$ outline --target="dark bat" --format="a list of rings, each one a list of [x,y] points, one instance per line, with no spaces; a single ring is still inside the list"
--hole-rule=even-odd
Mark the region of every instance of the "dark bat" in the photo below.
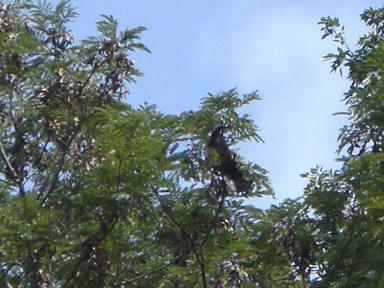
[[[225,140],[224,134],[224,130],[225,130],[231,127],[220,125],[212,131],[211,135],[209,139],[208,146],[215,149],[218,153],[222,159],[231,160],[235,159],[235,154],[230,150],[228,145]]]
[[[236,190],[239,192],[242,191],[249,191],[251,187],[252,181],[245,180],[235,161],[236,155],[233,151],[230,150],[224,136],[224,131],[230,127],[224,125],[220,125],[212,131],[208,142],[208,146],[216,150],[220,158],[221,163],[219,165],[215,166],[215,170],[219,171],[223,175],[227,177],[234,182]]]

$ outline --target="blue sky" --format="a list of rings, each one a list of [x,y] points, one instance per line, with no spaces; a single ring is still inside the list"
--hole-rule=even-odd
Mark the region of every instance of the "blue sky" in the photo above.
[[[369,6],[377,7],[380,1],[360,0],[317,1],[311,0],[236,0],[196,0],[192,1],[172,0],[97,0],[91,1],[75,0],[71,2],[80,14],[73,26],[77,40],[96,33],[95,24],[103,13],[117,18],[121,27],[145,26],[149,30],[142,35],[142,42],[152,50],[152,54],[140,53],[132,55],[137,65],[146,74],[130,90],[129,102],[136,104],[147,102],[157,104],[162,111],[172,113],[198,108],[200,99],[209,92],[216,93],[235,87],[242,93],[258,90],[263,100],[246,108],[246,112],[251,114],[259,128],[265,144],[248,143],[242,146],[242,153],[250,160],[259,164],[268,170],[277,200],[267,199],[255,199],[252,203],[259,207],[301,195],[306,182],[299,175],[318,165],[328,168],[335,168],[338,129],[345,123],[345,119],[331,114],[343,110],[342,97],[349,84],[337,74],[330,74],[329,63],[323,61],[321,56],[334,51],[336,45],[329,40],[321,40],[319,21],[322,16],[337,16],[345,26],[348,40],[353,45],[366,29],[358,15]]]

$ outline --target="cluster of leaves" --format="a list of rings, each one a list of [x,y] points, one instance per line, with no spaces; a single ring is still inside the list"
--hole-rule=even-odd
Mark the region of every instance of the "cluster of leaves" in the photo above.
[[[88,38],[75,44],[73,35],[67,24],[77,15],[69,2],[64,0],[53,6],[48,2],[16,1],[0,2],[0,174],[0,286],[17,287],[179,287],[238,287],[251,281],[243,261],[247,250],[246,223],[254,223],[257,209],[242,205],[242,199],[272,193],[264,169],[237,156],[236,163],[253,188],[248,191],[237,191],[214,168],[221,162],[216,152],[207,145],[211,131],[225,121],[231,128],[226,133],[225,138],[231,148],[239,142],[252,139],[261,141],[254,124],[248,115],[239,115],[239,108],[259,98],[255,92],[242,96],[234,89],[218,95],[209,95],[201,101],[201,109],[174,115],[164,115],[153,106],[132,107],[123,101],[128,94],[127,85],[141,75],[130,58],[131,52],[138,50],[150,51],[139,41],[143,27],[128,29],[119,34],[117,20],[107,15],[96,25],[101,36]]]

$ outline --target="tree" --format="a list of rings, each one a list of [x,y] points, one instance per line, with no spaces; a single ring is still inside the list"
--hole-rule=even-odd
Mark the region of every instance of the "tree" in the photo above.
[[[130,55],[137,50],[149,51],[140,41],[140,35],[146,28],[140,27],[118,31],[118,22],[111,16],[105,16],[96,24],[100,35],[76,42],[67,25],[77,15],[68,1],[60,1],[56,7],[44,2],[14,0],[7,4],[0,2],[0,285],[6,287],[380,287],[383,281],[384,197],[384,145],[384,81],[384,9],[368,9],[360,16],[372,30],[361,38],[353,51],[344,39],[344,29],[336,18],[323,18],[320,23],[325,37],[331,36],[338,44],[337,52],[327,55],[333,71],[346,71],[351,84],[345,95],[345,100],[350,123],[341,129],[339,140],[342,168],[336,171],[316,168],[307,173],[308,185],[299,199],[288,200],[265,211],[244,204],[243,199],[272,193],[265,170],[237,155],[236,144],[247,140],[262,141],[252,120],[240,108],[259,99],[257,92],[241,95],[235,89],[202,98],[200,109],[173,115],[162,114],[155,106],[146,104],[134,108],[126,103],[129,85],[141,75]]]
[[[384,263],[382,260],[384,232],[383,226],[384,212],[383,192],[384,188],[384,73],[384,8],[375,9],[369,8],[361,14],[362,20],[371,28],[370,32],[359,39],[356,50],[350,49],[345,40],[344,29],[337,18],[322,18],[320,23],[324,34],[323,38],[332,37],[339,45],[336,52],[324,57],[331,62],[332,71],[347,71],[350,86],[344,97],[348,112],[339,113],[348,115],[351,123],[342,128],[339,138],[339,151],[342,155],[339,160],[344,164],[340,170],[335,171],[316,168],[303,175],[308,178],[309,183],[305,189],[303,197],[295,200],[287,200],[279,206],[269,209],[262,220],[253,225],[254,234],[259,231],[255,248],[260,256],[256,263],[261,268],[256,271],[263,281],[262,287],[382,287]],[[267,264],[271,268],[271,277],[265,277],[266,273],[262,269]],[[268,237],[273,232],[273,238]]]
[[[245,140],[261,141],[256,127],[248,115],[241,115],[238,109],[260,98],[256,92],[240,96],[236,89],[203,98],[199,111],[189,111],[176,115],[165,115],[149,104],[133,107],[125,103],[129,84],[141,75],[131,59],[131,53],[137,50],[150,51],[138,40],[145,28],[141,27],[119,31],[117,21],[111,16],[105,16],[97,25],[100,36],[90,37],[75,44],[73,35],[66,25],[77,15],[68,1],[62,0],[54,7],[48,2],[14,0],[7,4],[0,2],[0,134],[0,285],[10,287],[237,287],[253,282],[247,271],[251,271],[244,261],[249,256],[247,227],[256,220],[254,216],[260,214],[256,208],[243,205],[243,199],[272,193],[264,169],[253,163],[249,163],[235,152],[234,145]],[[220,146],[209,145],[215,130],[221,126],[226,126],[220,133]]]

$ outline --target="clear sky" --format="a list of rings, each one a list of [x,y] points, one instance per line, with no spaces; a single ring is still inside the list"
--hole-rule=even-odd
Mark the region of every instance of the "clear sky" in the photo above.
[[[217,93],[235,87],[242,93],[258,90],[263,100],[247,107],[246,112],[251,114],[259,128],[265,144],[248,143],[242,147],[242,152],[248,159],[257,163],[268,170],[277,200],[267,199],[255,199],[252,203],[260,207],[291,197],[299,197],[306,182],[299,175],[318,165],[328,168],[335,168],[338,129],[342,126],[345,119],[332,113],[344,110],[340,101],[349,84],[337,74],[330,74],[329,63],[323,61],[321,56],[334,51],[336,45],[329,40],[321,40],[319,21],[322,16],[337,16],[345,26],[348,39],[353,45],[366,29],[358,15],[369,6],[377,7],[380,1],[364,0],[325,0],[321,1],[307,0],[190,0],[75,0],[71,2],[80,14],[73,26],[76,40],[95,33],[95,22],[99,20],[101,14],[114,15],[122,27],[146,26],[149,30],[142,35],[142,42],[152,50],[152,54],[140,53],[132,55],[138,66],[145,74],[130,90],[129,102],[135,104],[146,102],[157,104],[163,112],[174,113],[197,108],[200,100],[208,92]]]

